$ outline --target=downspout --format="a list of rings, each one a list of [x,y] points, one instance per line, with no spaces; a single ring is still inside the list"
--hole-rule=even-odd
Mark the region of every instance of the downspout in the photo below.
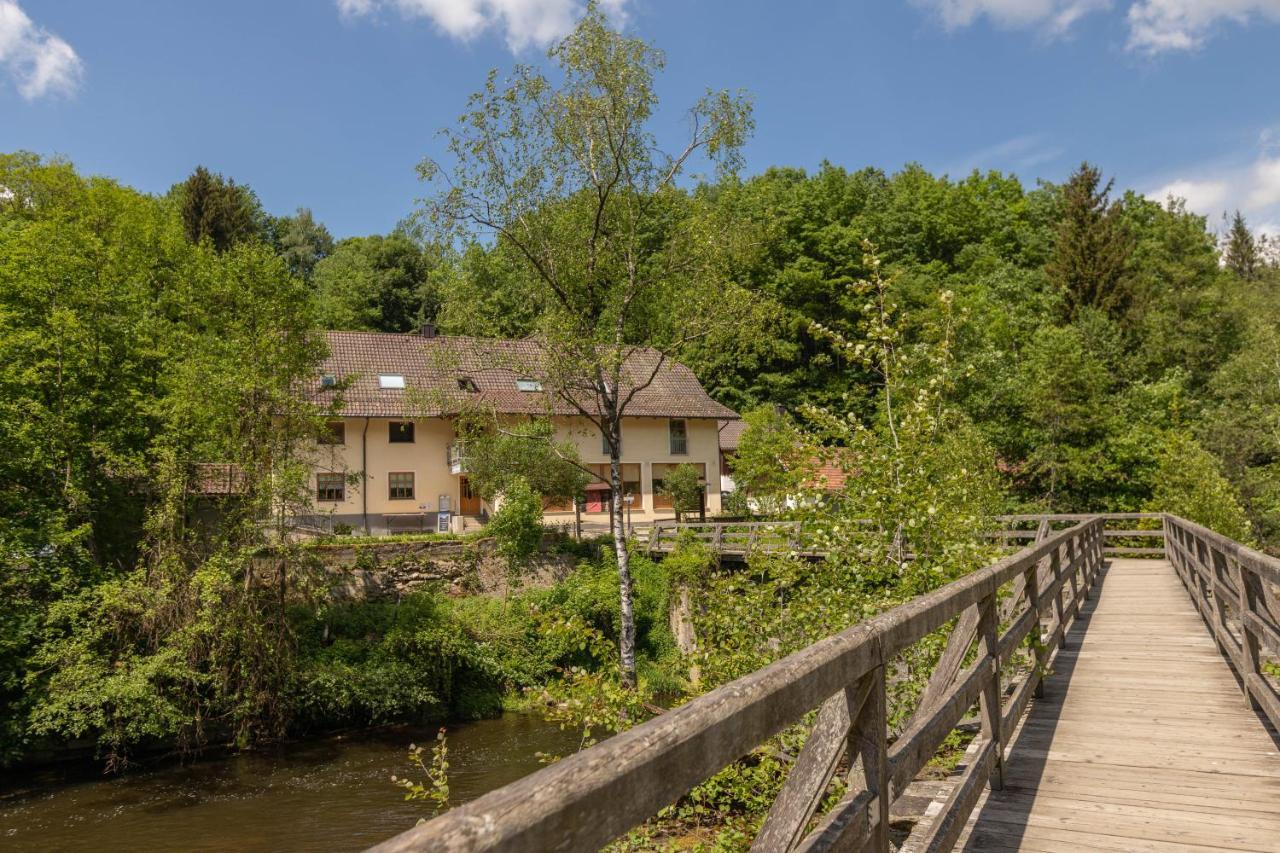
[[[362,498],[362,510],[363,522],[366,536],[370,535],[370,531],[367,507],[367,432],[370,421],[370,417],[364,417],[364,424],[362,434],[362,468],[361,470],[362,482],[361,494]]]

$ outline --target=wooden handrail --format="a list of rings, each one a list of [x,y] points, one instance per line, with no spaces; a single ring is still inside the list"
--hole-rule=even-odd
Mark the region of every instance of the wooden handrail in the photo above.
[[[928,761],[972,704],[981,704],[978,759],[970,763],[919,849],[949,851],[984,784],[1000,785],[1005,743],[1103,564],[1104,520],[1095,515],[986,567],[820,641],[770,665],[408,831],[374,848],[379,851],[595,850],[645,820],[817,707],[818,719],[756,841],[760,850],[888,849],[888,815],[891,802]],[[948,673],[931,682],[924,699],[900,735],[890,744],[886,716],[886,669],[896,655],[957,619],[946,654]],[[854,750],[861,760],[848,792],[806,835],[805,831],[844,751]],[[1034,630],[1034,664],[1011,684],[1005,703],[1000,668]],[[1000,633],[997,607],[1000,587],[1015,580],[1020,599],[1008,629]],[[962,672],[959,668],[976,642],[976,658]],[[1052,610],[1052,624],[1042,633],[1041,618]]]
[[[1188,520],[1165,514],[1163,521],[1168,556],[1220,650],[1233,663],[1248,707],[1264,714],[1275,728],[1280,729],[1280,686],[1262,670],[1262,650],[1266,647],[1273,655],[1280,656],[1280,605],[1277,601],[1275,589],[1280,586],[1280,561]]]

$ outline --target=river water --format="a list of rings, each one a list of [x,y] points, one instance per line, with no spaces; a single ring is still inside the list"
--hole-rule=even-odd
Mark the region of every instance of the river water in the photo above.
[[[38,770],[0,778],[0,849],[19,851],[200,851],[359,850],[408,828],[431,810],[428,802],[404,802],[403,793],[390,782],[390,775],[413,774],[405,758],[409,743],[434,744],[435,728],[399,728],[357,737],[306,742],[268,750],[104,777],[63,769]],[[460,804],[542,767],[536,753],[568,754],[578,746],[576,732],[565,732],[536,716],[511,713],[497,719],[451,725],[448,730],[451,801]]]

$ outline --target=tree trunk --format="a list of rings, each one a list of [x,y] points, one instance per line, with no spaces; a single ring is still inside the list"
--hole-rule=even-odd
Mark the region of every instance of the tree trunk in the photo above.
[[[621,476],[619,429],[615,420],[610,443],[611,525],[619,576],[621,627],[620,634],[620,659],[621,679],[624,686],[633,688],[636,684],[636,636],[633,605],[632,580],[629,569],[629,554],[623,514],[623,486]]]

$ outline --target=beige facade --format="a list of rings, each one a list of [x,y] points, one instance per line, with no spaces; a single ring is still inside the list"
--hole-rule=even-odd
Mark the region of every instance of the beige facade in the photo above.
[[[342,525],[376,534],[395,530],[440,530],[440,512],[450,513],[449,528],[458,530],[461,516],[485,517],[495,508],[467,495],[465,467],[451,463],[449,450],[456,438],[451,419],[440,417],[405,419],[382,417],[346,417],[335,420],[335,442],[317,447],[313,478],[314,526],[327,530]],[[636,417],[624,419],[622,430],[622,458],[628,489],[638,491],[630,509],[633,524],[674,517],[667,500],[656,492],[665,470],[685,462],[702,469],[707,486],[706,511],[719,512],[721,475],[718,422],[711,418]],[[556,416],[557,438],[574,443],[582,461],[605,474],[609,459],[598,430],[584,418]],[[589,486],[583,521],[606,526],[608,490],[602,483]],[[550,507],[545,517],[548,524],[571,523],[575,516],[570,506]],[[412,423],[412,441],[406,439],[406,423]]]

